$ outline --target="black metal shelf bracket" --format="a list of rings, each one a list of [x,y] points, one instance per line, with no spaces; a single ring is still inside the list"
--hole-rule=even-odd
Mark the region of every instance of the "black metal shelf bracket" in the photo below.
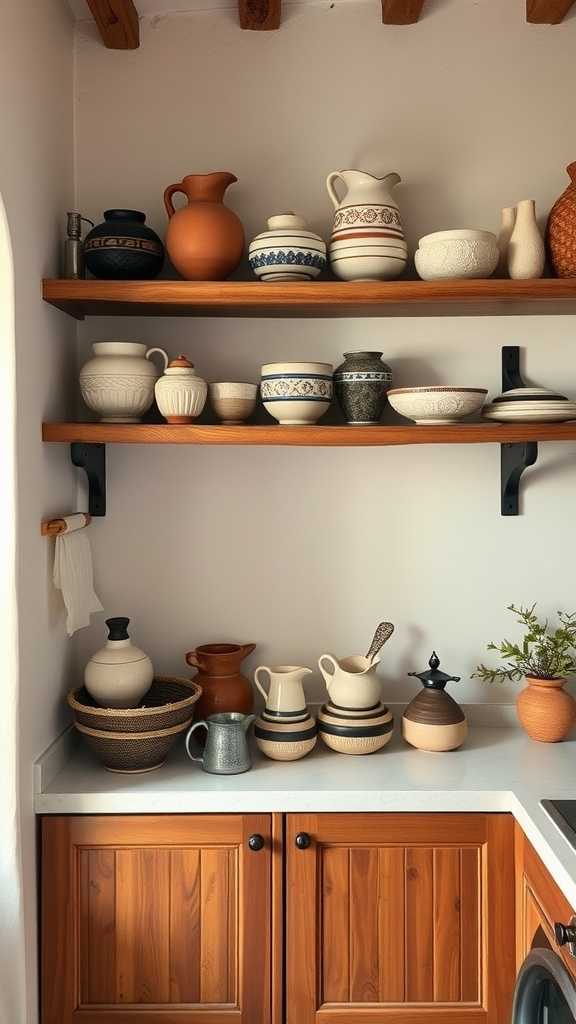
[[[102,517],[106,515],[106,446],[102,443],[86,443],[72,442],[71,447],[71,460],[76,467],[84,469],[87,475],[89,492],[89,506],[88,511],[90,515]]]
[[[519,516],[519,495],[521,478],[525,470],[536,463],[538,455],[538,442],[532,442],[501,444],[501,515],[506,516]],[[520,348],[516,346],[503,346],[502,351],[502,388],[503,392],[516,388],[525,386],[520,371]]]

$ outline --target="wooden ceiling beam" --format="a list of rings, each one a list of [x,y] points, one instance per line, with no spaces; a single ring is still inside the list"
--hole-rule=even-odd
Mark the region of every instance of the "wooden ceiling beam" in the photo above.
[[[238,0],[240,25],[242,29],[253,30],[274,30],[280,28],[281,14],[281,0]]]
[[[526,18],[529,23],[540,24],[560,24],[573,5],[574,0],[526,0]]]
[[[95,20],[104,44],[108,48],[125,50],[138,48],[140,44],[140,34],[138,13],[132,0],[87,0],[88,5]]]
[[[391,25],[402,25],[413,24],[418,21],[424,5],[424,0],[382,0],[382,20],[384,24]]]

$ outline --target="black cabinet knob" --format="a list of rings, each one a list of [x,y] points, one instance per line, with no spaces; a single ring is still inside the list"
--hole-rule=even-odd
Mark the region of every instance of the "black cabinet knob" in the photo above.
[[[296,834],[295,840],[295,844],[298,849],[303,850],[308,849],[311,844],[311,839],[308,833],[304,832]]]
[[[554,931],[556,942],[559,946],[576,943],[576,926],[572,925],[565,925],[561,923],[555,923],[554,927]]]
[[[251,851],[257,852],[263,849],[265,844],[263,836],[259,834],[254,834],[249,837],[248,844]]]

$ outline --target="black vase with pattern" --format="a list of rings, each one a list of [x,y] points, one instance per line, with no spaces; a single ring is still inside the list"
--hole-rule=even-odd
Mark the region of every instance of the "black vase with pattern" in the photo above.
[[[392,372],[390,366],[383,362],[381,352],[364,352],[344,353],[345,361],[336,370],[334,374],[335,392],[347,423],[358,425],[379,423],[387,400],[386,395],[392,383]]]
[[[84,242],[84,254],[86,267],[94,277],[102,279],[139,280],[155,278],[161,271],[164,260],[164,245],[156,233],[145,224],[146,216],[143,212],[132,210],[111,209],[104,212],[104,221],[88,233]]]

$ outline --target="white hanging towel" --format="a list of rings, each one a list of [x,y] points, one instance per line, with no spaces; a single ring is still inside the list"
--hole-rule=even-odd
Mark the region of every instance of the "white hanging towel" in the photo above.
[[[73,635],[76,631],[90,624],[90,617],[92,613],[103,611],[103,607],[94,589],[92,557],[90,543],[85,524],[85,517],[81,514],[65,517],[66,531],[56,537],[53,579],[55,586],[61,590],[67,613],[67,631],[69,636]]]

